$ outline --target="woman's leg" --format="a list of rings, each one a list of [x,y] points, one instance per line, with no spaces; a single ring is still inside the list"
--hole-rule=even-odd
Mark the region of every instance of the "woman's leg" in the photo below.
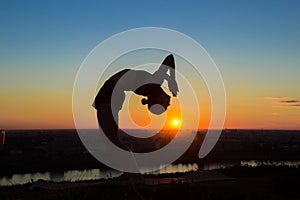
[[[100,109],[97,110],[97,116],[99,125],[108,139],[120,148],[125,149],[123,150],[128,150],[128,149],[120,140],[118,136],[118,130],[119,132],[118,123],[118,113],[116,113],[116,119],[114,119],[112,110],[110,105],[101,105]]]

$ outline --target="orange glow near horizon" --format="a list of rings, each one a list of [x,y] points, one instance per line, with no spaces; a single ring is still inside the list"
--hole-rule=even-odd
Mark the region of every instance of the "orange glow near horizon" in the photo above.
[[[0,129],[75,129],[72,112],[72,92],[73,76],[60,82],[52,82],[48,85],[39,84],[41,79],[46,80],[47,76],[42,77],[36,76],[36,83],[28,81],[25,83],[19,81],[22,79],[14,80],[5,79],[5,82],[10,83],[11,89],[6,85],[1,85],[0,124]],[[231,78],[225,76],[226,100],[227,104],[226,119],[224,128],[233,129],[300,129],[299,121],[300,117],[300,106],[289,103],[284,104],[279,102],[283,99],[277,96],[277,89],[266,85],[264,90],[253,90],[261,87],[262,83],[239,84],[243,77]],[[186,129],[190,129],[193,121],[198,120],[199,125],[198,129],[207,129],[210,123],[212,108],[210,100],[210,95],[206,87],[204,82],[191,75],[191,82],[198,99],[198,103],[200,115],[199,119],[192,114],[197,105],[187,103],[190,96],[186,95],[186,88],[179,76],[177,77],[180,89],[177,98],[171,95],[171,103],[164,117],[160,118],[164,125],[158,127],[160,120],[155,121],[155,127],[175,130],[176,127],[171,120],[178,119],[179,121],[177,128]],[[129,101],[128,105],[124,104],[122,109],[129,105],[130,114],[135,124],[142,129],[151,128],[147,126],[154,122],[146,106],[141,104],[141,96],[135,95]],[[128,115],[122,115],[123,110],[120,110],[119,122],[121,128],[132,128]],[[300,95],[295,95],[292,90],[285,91],[283,90],[278,95],[284,97],[286,101],[290,98],[296,102],[300,100]],[[90,110],[95,112],[95,117],[93,122],[86,118],[86,128],[92,128],[96,119],[96,112],[91,105]],[[184,106],[185,110],[181,110],[180,104]],[[179,63],[178,66],[184,66]]]

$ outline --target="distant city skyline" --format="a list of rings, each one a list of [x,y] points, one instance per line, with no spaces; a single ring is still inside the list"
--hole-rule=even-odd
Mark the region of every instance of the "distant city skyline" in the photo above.
[[[295,0],[281,1],[186,1],[179,2],[167,1],[153,1],[149,2],[131,1],[118,2],[102,1],[30,1],[1,1],[0,6],[0,86],[1,90],[0,101],[0,129],[51,129],[74,128],[72,112],[72,91],[76,73],[84,59],[91,50],[102,41],[115,34],[129,29],[141,27],[163,27],[179,31],[193,38],[206,49],[217,65],[223,77],[227,95],[227,114],[224,128],[261,129],[300,129],[300,78],[300,2]],[[207,119],[202,127],[200,121],[200,128],[205,128]],[[156,62],[160,62],[161,57],[156,57]]]

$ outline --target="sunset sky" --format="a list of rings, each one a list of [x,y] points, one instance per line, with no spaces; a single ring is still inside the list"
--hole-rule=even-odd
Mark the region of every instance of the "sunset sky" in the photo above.
[[[119,3],[112,1],[27,1],[0,1],[0,129],[47,129],[74,128],[72,112],[72,92],[76,73],[84,59],[93,48],[105,39],[115,34],[129,29],[141,27],[163,27],[179,31],[193,38],[205,48],[219,68],[224,81],[227,97],[227,111],[225,128],[266,129],[300,129],[300,2],[296,0],[280,1],[183,1],[179,2],[167,1],[123,1]],[[209,103],[205,100],[207,95],[203,90],[203,108],[204,115],[209,115]],[[153,56],[153,62],[161,62],[165,54]],[[200,128],[204,128],[209,121],[206,117],[200,123]]]

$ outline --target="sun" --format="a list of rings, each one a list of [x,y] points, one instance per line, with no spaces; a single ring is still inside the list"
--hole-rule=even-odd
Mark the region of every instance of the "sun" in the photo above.
[[[180,120],[178,119],[173,119],[171,122],[172,127],[177,128],[180,124]]]
[[[175,119],[174,121],[173,119],[173,125],[176,126],[179,124],[179,121]]]

